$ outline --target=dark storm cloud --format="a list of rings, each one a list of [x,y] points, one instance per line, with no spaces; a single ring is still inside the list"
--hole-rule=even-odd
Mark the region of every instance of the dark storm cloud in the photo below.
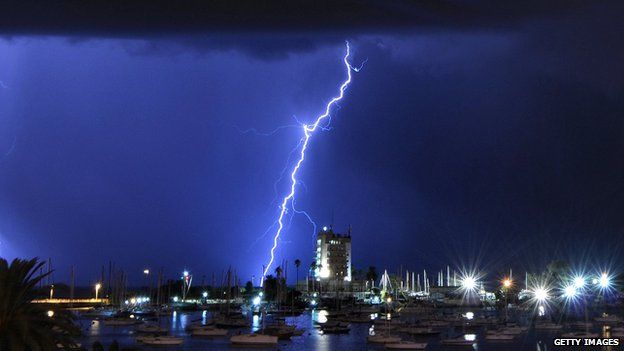
[[[236,49],[261,59],[285,58],[288,54],[312,51],[322,46],[368,34],[411,34],[415,31],[497,30],[516,27],[527,21],[543,18],[553,18],[584,10],[590,1],[529,1],[517,2],[495,1],[354,1],[211,1],[181,1],[173,2],[161,0],[123,2],[95,1],[83,3],[69,2],[38,2],[20,1],[5,3],[0,15],[0,32],[6,36],[50,35],[65,36],[77,41],[93,38],[125,38],[147,40],[143,44],[133,47],[132,52],[169,55],[189,50],[201,53]]]
[[[285,59],[290,55],[311,52],[328,45],[334,45],[345,40],[345,37],[340,34],[326,34],[319,38],[309,34],[285,33],[268,34],[251,32],[246,34],[236,33],[226,33],[216,34],[212,33],[198,34],[193,34],[177,37],[168,36],[160,39],[147,39],[139,41],[133,41],[127,44],[126,48],[131,54],[142,55],[170,56],[190,53],[201,54],[236,51],[257,59],[266,60]]]
[[[74,33],[101,36],[119,36],[153,34],[202,32],[208,30],[322,30],[348,29],[442,27],[446,28],[472,26],[476,27],[507,26],[533,17],[556,16],[568,11],[579,10],[589,1],[539,1],[535,0],[518,2],[484,1],[404,1],[400,0],[382,1],[283,1],[207,1],[191,0],[173,2],[164,0],[150,1],[93,1],[81,3],[66,1],[50,3],[35,1],[6,1],[2,9],[2,31],[6,33],[33,34],[63,34]]]

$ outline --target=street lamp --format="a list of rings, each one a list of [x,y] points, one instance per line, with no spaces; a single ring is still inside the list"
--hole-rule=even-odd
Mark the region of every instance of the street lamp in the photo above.
[[[98,282],[95,286],[95,300],[99,300],[98,299],[99,290],[101,289],[101,284],[99,283]]]
[[[573,283],[575,288],[580,289],[584,287],[585,285],[585,278],[582,276],[578,276],[574,278]]]
[[[544,302],[548,300],[549,298],[548,290],[542,287],[538,287],[533,291],[535,299],[539,302]]]
[[[466,291],[472,291],[476,288],[477,284],[476,278],[472,276],[467,276],[462,279],[461,284],[462,288]]]
[[[512,281],[511,278],[505,278],[502,283],[503,285],[503,290],[505,298],[505,318],[507,321],[508,317],[508,293],[509,289],[512,285]]]
[[[598,281],[599,284],[602,289],[606,289],[606,288],[610,287],[611,283],[609,276],[608,277],[607,273],[602,273]]]
[[[150,270],[147,268],[146,267],[143,271],[144,276],[145,278],[144,282],[146,291],[147,296],[151,296],[152,292],[152,288],[150,280]]]
[[[576,297],[578,292],[577,293],[577,288],[573,285],[569,285],[564,288],[564,294],[563,294],[565,298],[572,299]]]

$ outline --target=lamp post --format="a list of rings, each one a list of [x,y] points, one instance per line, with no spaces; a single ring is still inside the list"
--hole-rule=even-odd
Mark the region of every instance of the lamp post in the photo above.
[[[98,282],[95,286],[95,300],[97,301],[98,299],[99,291],[101,288],[101,284],[99,283]]]
[[[505,297],[505,319],[507,322],[508,318],[508,294],[509,290],[511,287],[513,282],[512,282],[511,278],[507,278],[503,280],[503,290]]]
[[[145,277],[145,282],[146,292],[149,298],[150,297],[151,299],[151,285],[149,281],[149,278],[150,270],[147,268],[143,270],[143,273]]]

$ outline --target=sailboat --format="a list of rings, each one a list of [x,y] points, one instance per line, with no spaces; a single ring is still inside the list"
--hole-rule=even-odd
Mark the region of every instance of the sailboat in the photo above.
[[[260,346],[267,345],[271,346],[273,345],[277,345],[278,341],[278,337],[269,335],[261,334],[238,334],[240,335],[235,335],[230,338],[230,342],[237,345]]]
[[[164,328],[154,324],[143,324],[135,328],[136,333],[151,334],[166,334],[168,330]]]
[[[227,293],[226,297],[227,301],[226,306],[226,313],[217,317],[213,318],[212,322],[217,326],[223,328],[236,328],[247,327],[249,324],[247,320],[240,314],[236,315],[230,314],[231,288],[231,267],[227,272]]]
[[[401,342],[401,338],[397,336],[393,336],[389,335],[389,320],[390,316],[389,314],[385,321],[385,325],[386,333],[385,335],[381,334],[371,335],[367,337],[367,341],[371,343],[397,344]],[[385,305],[388,306],[391,300],[389,297]],[[387,272],[383,273],[387,275]]]
[[[276,336],[261,334],[256,334],[253,333],[249,334],[241,334],[235,335],[230,338],[230,342],[235,345],[260,346],[270,346],[277,345],[278,341],[278,337]],[[262,331],[264,331],[264,321],[266,317],[266,312],[262,318]]]
[[[213,326],[197,326],[193,328],[192,327],[191,334],[193,336],[205,336],[209,337],[220,336],[225,336],[228,334],[228,330],[226,329],[217,328]]]

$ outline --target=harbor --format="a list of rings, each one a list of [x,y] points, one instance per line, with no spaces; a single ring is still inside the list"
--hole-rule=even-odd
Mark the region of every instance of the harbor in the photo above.
[[[390,275],[386,269],[378,279],[359,282],[357,273],[349,281],[317,275],[291,286],[286,285],[287,277],[281,273],[287,266],[286,261],[277,270],[277,276],[268,276],[263,287],[255,287],[249,282],[243,287],[233,284],[234,270],[228,269],[218,287],[192,287],[193,274],[183,271],[177,285],[177,292],[171,293],[171,282],[153,289],[110,287],[109,291],[117,291],[120,295],[112,300],[110,295],[88,299],[43,299],[32,302],[50,308],[51,317],[60,309],[73,315],[80,331],[71,349],[94,349],[114,343],[126,350],[161,348],[168,350],[222,350],[232,348],[276,348],[281,350],[370,349],[445,350],[459,347],[477,350],[550,350],[554,345],[552,340],[569,339],[599,343],[592,346],[598,350],[611,350],[606,342],[617,342],[624,337],[623,301],[620,284],[613,274],[579,275],[567,270],[556,277],[551,270],[561,262],[551,264],[547,270],[538,274],[525,273],[522,281],[516,282],[511,271],[499,281],[488,280],[485,274],[458,273],[448,266],[437,273],[435,281],[410,271],[400,275]],[[99,282],[94,291],[100,293],[102,287]]]
[[[527,316],[518,316],[517,322],[502,323],[491,311],[476,309],[462,311],[455,309],[441,309],[418,313],[402,313],[388,321],[379,318],[379,313],[354,314],[347,311],[340,313],[313,309],[293,317],[278,317],[266,316],[265,332],[268,325],[287,325],[302,331],[301,335],[289,335],[269,344],[251,344],[253,350],[262,347],[284,350],[332,350],[340,348],[354,350],[409,349],[443,350],[456,348],[480,350],[551,350],[553,338],[575,333],[582,338],[586,325],[580,328],[571,321],[558,324],[559,328],[546,328],[544,322],[531,323]],[[122,348],[136,348],[149,350],[155,347],[141,341],[145,333],[141,332],[142,326],[157,325],[162,329],[158,334],[167,335],[180,341],[179,345],[159,345],[157,349],[170,350],[227,350],[234,346],[238,349],[245,349],[244,345],[237,346],[231,341],[232,337],[249,333],[263,333],[262,320],[256,315],[244,319],[250,324],[244,327],[227,328],[225,335],[199,336],[192,331],[200,325],[218,329],[212,312],[173,312],[169,315],[143,321],[133,325],[113,326],[104,319],[79,318],[78,322],[84,334],[80,339],[82,345],[91,345],[97,341],[107,346],[116,340]],[[604,324],[593,319],[587,329],[593,333],[590,337],[624,337],[624,330],[621,325],[621,319],[613,319],[611,323]],[[340,332],[336,329],[340,324],[347,329]],[[598,346],[595,350],[608,350]]]
[[[393,274],[370,265],[366,271],[352,267],[351,232],[339,234],[324,226],[318,233],[315,255],[308,269],[300,273],[301,259],[292,260],[295,275],[285,259],[256,285],[252,276],[244,285],[235,268],[230,267],[208,280],[204,275],[185,268],[175,277],[145,267],[141,286],[128,285],[129,273],[112,262],[91,287],[75,287],[73,267],[69,286],[51,280],[52,260],[36,264],[41,275],[33,294],[38,297],[29,302],[48,314],[49,319],[66,318],[76,327],[73,338],[58,349],[97,351],[112,345],[123,350],[141,350],[156,347],[172,350],[192,350],[258,347],[284,350],[353,348],[363,349],[445,350],[451,348],[468,348],[476,350],[551,350],[555,340],[570,339],[597,343],[596,349],[607,350],[624,336],[624,291],[620,274],[610,269],[580,271],[573,268],[574,264],[559,260],[553,261],[541,270],[518,275],[510,268],[499,274],[489,274],[483,269],[447,265],[433,273],[424,269],[408,269],[401,264]]]
[[[199,351],[252,350],[301,351],[462,350],[485,351],[624,351],[624,1],[306,0],[194,0],[62,1],[9,1],[0,15],[0,351]]]

